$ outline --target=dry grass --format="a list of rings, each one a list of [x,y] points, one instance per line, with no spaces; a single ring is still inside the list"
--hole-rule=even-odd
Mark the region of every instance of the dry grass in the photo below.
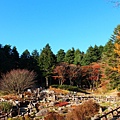
[[[9,99],[16,100],[20,100],[19,96],[18,95],[10,94],[8,95],[2,96],[2,98],[4,98],[6,100],[11,100]]]

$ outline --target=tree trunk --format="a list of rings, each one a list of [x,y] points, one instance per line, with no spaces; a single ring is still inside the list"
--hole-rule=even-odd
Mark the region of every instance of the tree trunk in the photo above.
[[[60,81],[60,85],[62,85],[63,81],[62,83],[62,78]]]
[[[46,87],[48,87],[48,77],[46,77]]]
[[[70,85],[73,85],[73,82],[71,78],[70,81]]]

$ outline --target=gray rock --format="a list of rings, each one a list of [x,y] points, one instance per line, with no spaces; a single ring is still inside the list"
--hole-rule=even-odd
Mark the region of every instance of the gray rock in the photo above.
[[[45,108],[43,109],[41,109],[37,114],[36,112],[36,117],[41,116],[45,116],[48,112],[49,111]]]

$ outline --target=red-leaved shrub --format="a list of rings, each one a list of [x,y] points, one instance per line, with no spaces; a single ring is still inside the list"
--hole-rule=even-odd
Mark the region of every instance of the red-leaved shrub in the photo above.
[[[64,116],[61,115],[56,112],[49,112],[45,118],[43,119],[46,120],[65,120]]]
[[[70,113],[69,111],[68,114],[66,116],[66,120],[87,120],[91,118],[93,116],[98,113],[100,105],[99,107],[99,104],[95,103],[93,100],[89,100],[87,101],[73,109]]]

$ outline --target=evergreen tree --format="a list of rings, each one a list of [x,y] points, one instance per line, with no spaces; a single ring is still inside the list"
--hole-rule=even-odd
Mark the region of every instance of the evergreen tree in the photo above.
[[[94,47],[90,46],[87,51],[82,60],[82,65],[89,65],[91,63],[96,62],[101,59],[102,49],[102,48],[97,46],[96,44]]]
[[[43,72],[44,77],[45,75],[46,81],[46,85],[48,88],[49,83],[48,82],[48,78],[51,76],[53,68],[54,67],[56,62],[56,58],[52,51],[51,50],[50,46],[49,45],[48,43],[45,47],[46,48],[42,48],[44,49],[42,50],[40,55],[39,58],[39,64],[40,68]]]
[[[12,50],[10,45],[5,45],[3,48],[3,53],[4,51],[3,55],[4,53],[4,60],[6,60],[2,62],[5,62],[2,64],[6,65],[4,67],[4,69],[5,67],[4,72],[11,71],[9,70],[13,69],[12,58],[11,56]],[[2,57],[2,56],[1,55],[1,57]]]
[[[59,63],[60,62],[64,62],[65,54],[65,53],[63,49],[60,49],[57,53],[56,58],[57,56],[57,62]]]
[[[102,71],[104,75],[105,73],[105,75],[104,79],[109,81],[109,87],[110,89],[114,89],[114,88],[118,87],[119,84],[117,83],[120,83],[120,79],[119,81],[120,76],[118,72],[118,69],[115,68],[119,67],[116,65],[120,62],[118,62],[119,55],[118,55],[116,51],[115,53],[116,48],[115,44],[119,42],[118,41],[116,38],[116,30],[118,30],[119,26],[116,27],[118,28],[115,28],[114,33],[111,38],[104,47],[102,55],[102,60],[101,58],[102,66]]]
[[[7,71],[7,67],[6,64],[7,58],[3,49],[2,45],[1,44],[0,51],[0,74],[6,72]]]
[[[32,56],[34,59],[34,61],[35,59],[37,63],[39,60],[39,52],[37,50],[33,50],[32,55]]]
[[[65,60],[63,60],[69,64],[73,64],[74,62],[74,53],[75,51],[73,47],[72,49],[70,49],[66,52],[65,56]]]
[[[104,48],[101,44],[98,48],[99,50],[99,54],[100,58],[98,59],[101,59],[103,50]]]
[[[0,71],[4,73],[5,73],[11,70],[11,69],[15,69],[18,68],[19,64],[19,53],[17,52],[17,48],[15,47],[14,46],[12,50],[10,45],[8,45],[2,46],[1,44],[0,51]]]
[[[22,53],[21,58],[25,59],[29,59],[30,57],[30,51],[29,53],[28,49],[27,49]]]
[[[103,76],[104,74],[103,80],[108,80],[112,79],[113,74],[114,74],[112,69],[111,68],[111,67],[113,63],[111,62],[114,62],[114,54],[113,56],[114,52],[113,54],[114,50],[113,52],[114,48],[114,44],[113,39],[110,39],[106,44],[104,47],[101,60],[101,69]]]
[[[11,46],[9,45],[5,45],[3,48],[5,54],[7,58],[10,58],[11,52]]]
[[[29,51],[28,50],[27,48],[21,55],[20,60],[20,68],[25,69],[29,69],[30,71],[31,65],[30,60],[31,56]]]
[[[11,52],[11,56],[13,65],[14,70],[16,68],[19,68],[19,54],[16,47],[14,46]]]
[[[93,62],[92,59],[93,55],[92,57],[93,53],[93,47],[91,45],[87,50],[86,54],[84,54],[82,61],[82,65],[85,66],[83,65],[88,65]]]
[[[119,91],[120,89],[120,78],[119,80],[120,76],[120,25],[119,25],[115,28],[114,33],[116,40],[115,38],[114,48],[114,52],[115,59],[114,62],[115,60],[114,64],[112,61],[113,66],[112,64],[112,68],[116,73],[116,79],[113,80],[112,83],[114,86],[115,88],[116,86]]]
[[[83,57],[83,53],[78,49],[76,51],[75,49],[74,58],[74,64],[77,65],[81,65],[81,62]]]

